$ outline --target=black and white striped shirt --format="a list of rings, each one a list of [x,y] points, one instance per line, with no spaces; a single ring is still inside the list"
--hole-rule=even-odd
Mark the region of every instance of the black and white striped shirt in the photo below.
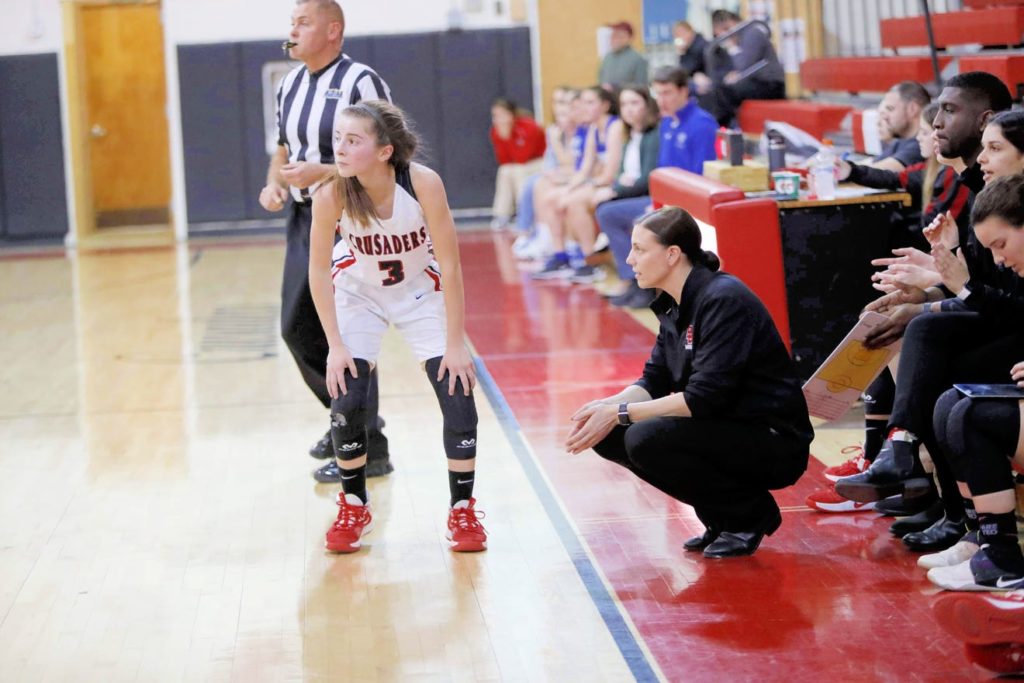
[[[355,104],[362,100],[381,99],[392,101],[389,87],[370,67],[354,61],[342,53],[337,59],[316,73],[312,73],[303,65],[296,67],[283,78],[277,93],[277,107],[278,143],[287,147],[289,162],[305,161],[317,163],[333,163],[333,126],[335,114],[340,109]],[[315,187],[300,189],[293,186],[290,191],[295,201],[302,203],[309,202],[310,193]]]

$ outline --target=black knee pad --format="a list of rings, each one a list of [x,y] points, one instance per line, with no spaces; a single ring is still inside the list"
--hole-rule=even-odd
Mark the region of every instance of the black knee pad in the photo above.
[[[371,379],[371,369],[369,363],[362,359],[354,359],[359,378],[354,378],[346,371],[346,383],[347,393],[339,396],[331,401],[331,435],[336,457],[342,460],[352,460],[366,454],[366,430],[368,397]]]
[[[478,418],[473,394],[465,397],[461,380],[456,381],[455,395],[448,395],[448,373],[440,381],[436,380],[441,360],[440,356],[426,360],[425,369],[438,401],[443,417],[443,441],[447,458],[455,460],[468,460],[476,457],[477,426]]]
[[[953,412],[955,421],[949,426],[952,431],[956,425],[961,428],[967,478],[972,494],[976,496],[1014,489],[1014,480],[1009,460],[1013,457],[1019,432],[1019,408],[1016,401],[977,400],[966,398],[959,402]],[[959,426],[956,420],[960,417]]]

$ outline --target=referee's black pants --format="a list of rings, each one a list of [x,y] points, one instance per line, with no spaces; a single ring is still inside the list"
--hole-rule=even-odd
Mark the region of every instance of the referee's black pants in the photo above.
[[[1013,364],[1022,358],[1024,336],[974,312],[944,312],[924,314],[912,320],[905,333],[899,360],[893,409],[889,421],[890,428],[899,427],[912,432],[927,448],[934,464],[947,518],[960,519],[963,515],[963,503],[955,483],[955,476],[934,432],[933,416],[939,396],[955,383],[1010,383],[1009,371]]]
[[[282,286],[281,321],[281,334],[298,367],[304,381],[324,407],[330,409],[331,399],[327,391],[325,372],[329,346],[313,302],[308,282],[309,240],[311,225],[311,205],[291,202],[287,224],[287,239]],[[375,370],[371,376],[367,408],[368,454],[370,458],[387,456],[387,440],[380,431],[378,418],[379,402],[377,375]]]
[[[599,455],[628,469],[645,481],[672,497],[692,506],[700,520],[707,526],[726,531],[745,531],[756,527],[759,522],[778,514],[778,507],[769,490],[783,488],[796,482],[806,469],[809,453],[807,441],[776,434],[766,427],[738,420],[659,417],[638,422],[628,427],[617,427],[593,448]]]

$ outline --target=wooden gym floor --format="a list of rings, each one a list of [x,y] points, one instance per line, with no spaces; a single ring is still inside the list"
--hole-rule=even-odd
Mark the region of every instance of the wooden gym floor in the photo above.
[[[461,238],[468,293],[468,330],[481,374],[478,498],[491,539],[487,553],[455,556],[443,542],[447,489],[438,408],[423,374],[397,335],[388,336],[381,362],[382,411],[396,472],[370,485],[378,523],[361,553],[336,557],[323,551],[323,534],[333,518],[335,487],[314,484],[307,449],[326,429],[326,415],[302,383],[276,331],[283,244],[278,240],[213,243],[64,255],[63,251],[0,253],[0,646],[0,681],[453,681],[982,680],[930,617],[930,587],[911,554],[887,534],[888,521],[872,513],[826,516],[807,510],[802,499],[822,483],[818,460],[797,486],[777,493],[786,523],[752,558],[711,563],[682,551],[680,542],[701,528],[688,508],[629,478],[592,454],[570,457],[560,450],[569,414],[586,400],[616,390],[635,378],[653,341],[649,318],[611,309],[593,290],[531,281],[511,258],[507,236],[468,232]],[[812,451],[828,464],[859,438],[854,419],[841,428],[820,429]]]

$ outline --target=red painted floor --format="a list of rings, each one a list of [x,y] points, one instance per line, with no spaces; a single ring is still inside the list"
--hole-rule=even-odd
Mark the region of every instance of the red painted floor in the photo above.
[[[513,261],[506,236],[476,233],[461,238],[462,259],[467,285],[467,333],[507,401],[550,482],[662,672],[671,681],[774,680],[799,681],[977,681],[992,677],[966,663],[961,645],[935,625],[930,606],[934,591],[912,554],[887,532],[891,521],[871,513],[826,516],[803,507],[804,496],[821,486],[821,465],[813,459],[811,469],[794,487],[774,493],[783,510],[784,526],[750,558],[711,562],[681,549],[682,541],[704,529],[689,509],[592,453],[569,457],[562,448],[571,413],[586,401],[613,393],[637,378],[655,337],[629,315],[610,306],[592,288],[532,281]]]

